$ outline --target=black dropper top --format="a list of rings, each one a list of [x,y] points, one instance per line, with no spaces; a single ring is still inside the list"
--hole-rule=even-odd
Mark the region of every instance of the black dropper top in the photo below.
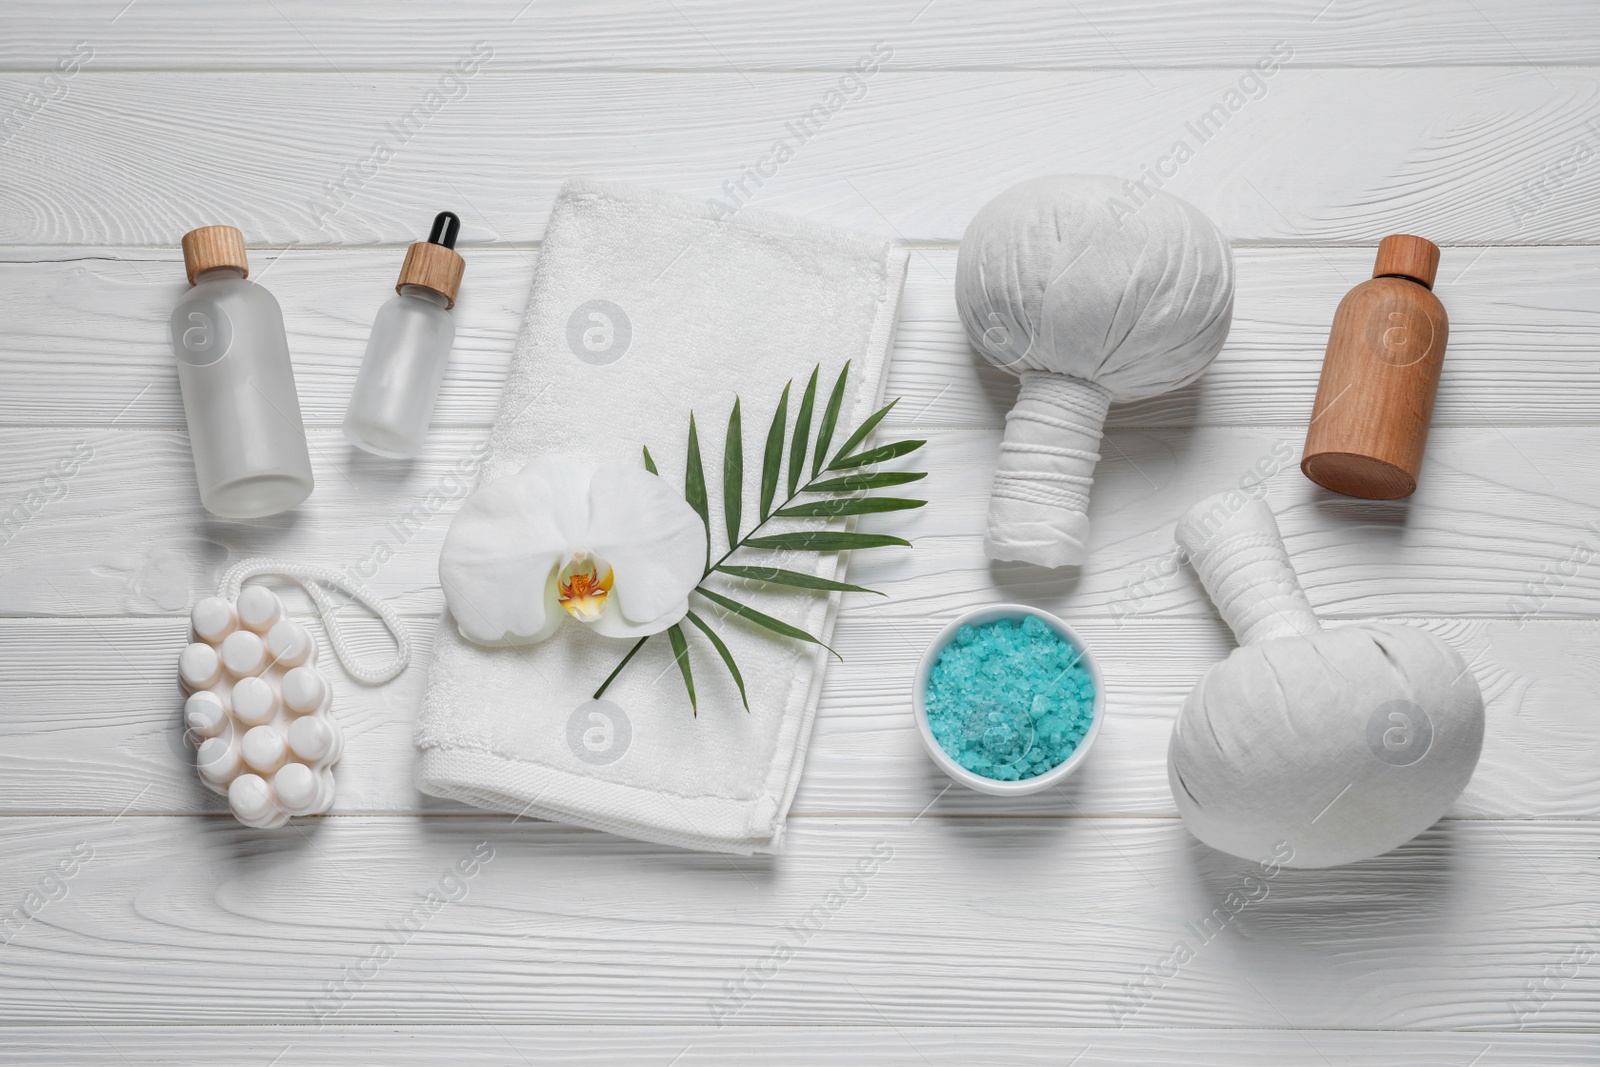
[[[428,239],[428,243],[434,244],[453,249],[456,241],[460,226],[460,220],[455,214],[447,211],[439,213],[434,219]]]

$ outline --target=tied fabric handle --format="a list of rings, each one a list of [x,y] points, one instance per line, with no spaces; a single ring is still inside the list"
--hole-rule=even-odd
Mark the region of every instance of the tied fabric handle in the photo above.
[[[329,567],[305,564],[270,558],[250,558],[237,563],[225,573],[219,590],[220,596],[235,601],[244,582],[253,577],[272,575],[289,578],[301,586],[313,600],[336,656],[347,673],[359,683],[371,686],[384,684],[402,673],[408,666],[411,652],[409,631],[394,610],[363,584]],[[365,667],[354,658],[337,618],[339,606],[334,604],[324,589],[325,585],[341,590],[372,612],[384,625],[395,641],[396,653],[392,660],[379,667]]]

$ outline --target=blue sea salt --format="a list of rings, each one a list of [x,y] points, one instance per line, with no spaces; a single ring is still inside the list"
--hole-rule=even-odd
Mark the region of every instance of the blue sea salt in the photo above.
[[[978,775],[999,781],[1015,781],[1038,776],[1068,760],[1091,726],[1095,696],[1093,682],[1077,648],[1036,617],[1026,616],[1021,621],[1004,619],[979,625],[963,625],[936,659],[926,686],[925,703],[930,728],[943,750],[961,766]]]

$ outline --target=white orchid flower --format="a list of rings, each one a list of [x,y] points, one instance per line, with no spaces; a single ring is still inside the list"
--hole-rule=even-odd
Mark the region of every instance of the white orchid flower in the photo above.
[[[604,636],[626,638],[658,633],[681,621],[688,609],[688,596],[703,577],[707,547],[706,529],[695,510],[661,478],[639,467],[620,463],[591,464],[572,456],[543,456],[513,474],[478,488],[465,502],[451,524],[440,556],[439,573],[448,606],[463,637],[490,646],[531,644],[550,638],[568,615]]]

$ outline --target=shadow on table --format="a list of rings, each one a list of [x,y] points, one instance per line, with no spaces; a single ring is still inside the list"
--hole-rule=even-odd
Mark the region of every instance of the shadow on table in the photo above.
[[[1425,943],[1450,915],[1457,874],[1455,825],[1445,820],[1391,853],[1358,863],[1327,869],[1280,869],[1268,876],[1259,865],[1218,852],[1190,837],[1187,843],[1191,868],[1200,885],[1203,900],[1214,902],[1238,937],[1232,942],[1239,953],[1275,955],[1286,947],[1307,958],[1343,956],[1366,949]],[[1244,907],[1229,907],[1248,895],[1256,897]]]

